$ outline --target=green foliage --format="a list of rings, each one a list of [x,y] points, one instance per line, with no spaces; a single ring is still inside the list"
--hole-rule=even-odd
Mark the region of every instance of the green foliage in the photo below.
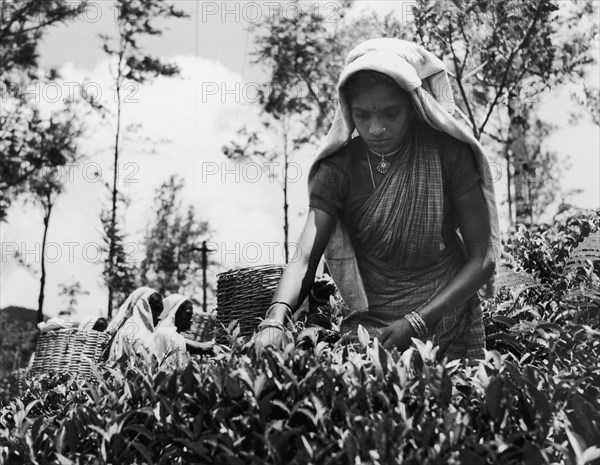
[[[55,139],[58,133],[55,122],[41,118],[37,107],[23,99],[22,92],[33,79],[45,77],[50,80],[55,79],[56,74],[52,69],[46,77],[37,69],[38,45],[49,27],[71,20],[85,10],[87,2],[72,3],[64,0],[50,0],[42,2],[35,0],[17,0],[13,1],[3,1],[0,10],[0,54],[2,61],[0,68],[0,93],[2,101],[0,108],[0,160],[2,168],[0,179],[0,221],[4,221],[8,209],[17,196],[29,190],[31,180],[35,180],[45,170],[65,165],[67,161],[60,140]]]
[[[307,112],[314,114],[314,125],[306,125],[309,132],[322,133],[333,119],[337,79],[342,68],[344,57],[350,44],[344,38],[344,33],[331,26],[330,15],[321,15],[298,4],[298,14],[291,17],[287,15],[278,15],[255,25],[256,41],[255,61],[269,70],[270,87],[260,94],[260,102],[265,112],[278,119],[285,115],[301,114]],[[348,5],[342,2],[338,6],[337,16],[343,17]]]
[[[140,265],[140,273],[142,282],[158,291],[165,296],[172,293],[184,293],[188,295],[197,295],[202,282],[202,254],[198,249],[201,245],[202,240],[209,232],[208,223],[197,218],[194,208],[190,206],[185,214],[181,210],[180,192],[184,187],[183,181],[173,176],[156,190],[154,212],[148,225],[144,242],[145,256]],[[208,265],[216,265],[212,260]]]
[[[567,350],[580,362],[589,362],[571,369],[550,370],[543,361],[535,358],[521,360],[494,351],[486,353],[486,360],[473,368],[456,361],[449,364],[436,359],[436,348],[420,342],[401,355],[381,348],[376,340],[350,345],[343,341],[330,345],[321,342],[313,351],[297,350],[292,342],[283,352],[267,350],[259,357],[246,345],[237,345],[208,360],[195,359],[181,372],[158,371],[155,363],[139,360],[115,367],[100,367],[92,380],[85,381],[58,374],[26,381],[23,395],[5,404],[0,411],[0,450],[13,465],[34,459],[42,463],[323,463],[426,463],[431,464],[488,463],[575,464],[577,453],[593,456],[600,423],[599,371],[593,359],[599,355],[600,341],[597,332],[575,332],[576,339]]]
[[[561,3],[553,0],[513,0],[502,2],[493,2],[481,0],[464,0],[453,2],[438,0],[418,0],[413,7],[414,22],[412,26],[416,36],[425,48],[448,60],[458,91],[455,97],[471,124],[475,136],[479,138],[484,131],[496,106],[506,105],[506,97],[511,95],[530,104],[539,93],[581,72],[582,67],[592,62],[590,40],[597,35],[597,27],[578,31],[571,27],[571,22],[592,15],[593,5],[559,16],[558,11]]]
[[[174,64],[168,63],[145,52],[139,42],[145,38],[162,34],[162,30],[153,24],[157,19],[180,18],[186,17],[185,13],[167,2],[159,0],[119,0],[113,5],[116,10],[115,20],[117,31],[116,36],[101,34],[103,52],[116,59],[117,65],[114,74],[117,107],[114,152],[114,172],[110,218],[104,216],[102,220],[108,241],[108,256],[106,263],[105,278],[109,285],[108,316],[111,318],[115,294],[121,291],[114,279],[127,271],[122,266],[121,245],[117,243],[120,239],[117,221],[117,212],[119,197],[118,180],[117,176],[119,163],[120,149],[122,100],[121,93],[127,80],[142,84],[157,76],[173,76],[179,74],[179,68]],[[103,113],[107,110],[91,100],[90,102],[93,108]]]
[[[16,370],[26,366],[35,349],[38,331],[33,322],[27,321],[10,321],[6,311],[0,311],[0,378]]]
[[[74,162],[76,158],[77,143],[83,132],[82,126],[68,107],[62,112],[53,114],[49,119],[43,119],[37,108],[24,104],[15,105],[14,100],[2,105],[2,112],[0,116],[0,159],[2,163],[2,174],[0,178],[0,220],[4,220],[8,208],[19,195],[28,192],[45,208],[63,189],[62,170],[66,164]],[[66,120],[60,118],[67,114]]]
[[[116,72],[116,85],[119,90],[124,80],[131,80],[142,84],[153,77],[162,76],[175,76],[179,71],[178,66],[163,61],[146,53],[140,45],[140,40],[147,36],[153,36],[162,34],[162,30],[157,27],[152,23],[158,19],[179,18],[186,18],[186,14],[169,3],[158,0],[117,0],[114,6],[116,11],[115,20],[119,32],[114,38],[107,35],[100,35],[103,42],[103,50],[108,54],[118,58],[118,68]]]
[[[34,138],[25,144],[27,150],[32,150],[55,155],[47,156],[61,159],[55,165],[38,171],[27,178],[27,188],[30,194],[28,200],[41,207],[42,211],[42,218],[44,227],[41,245],[40,278],[40,287],[38,299],[38,322],[43,321],[43,309],[46,274],[45,260],[47,237],[54,205],[60,195],[64,193],[66,180],[61,170],[62,165],[75,162],[81,158],[77,152],[79,140],[83,134],[83,127],[68,105],[63,114],[53,114],[44,126],[43,132],[36,134]]]
[[[581,367],[590,363],[584,350],[571,352],[579,337],[585,346],[585,334],[593,334],[600,322],[600,261],[598,257],[597,235],[600,230],[600,211],[592,212],[566,212],[552,225],[539,225],[528,229],[520,226],[503,244],[504,250],[512,259],[512,271],[500,271],[498,284],[503,287],[497,297],[484,303],[487,310],[486,330],[488,345],[499,350],[508,350],[518,358],[533,357],[553,363],[555,368],[560,367],[567,369],[572,364],[581,363],[573,356],[582,355]]]
[[[314,291],[318,303],[305,315],[296,315],[297,327],[284,350],[255,352],[251,341],[240,340],[231,326],[228,346],[218,346],[214,357],[193,358],[185,369],[173,372],[160,367],[154,359],[122,360],[116,365],[99,365],[90,380],[59,374],[0,384],[0,463],[157,464],[165,463],[232,464],[349,464],[358,463],[385,464],[600,464],[600,395],[600,301],[589,298],[599,281],[595,252],[579,263],[576,272],[563,273],[570,256],[587,248],[600,223],[599,213],[564,214],[555,224],[532,231],[517,230],[505,243],[505,250],[512,254],[512,288],[501,290],[496,300],[486,302],[485,324],[489,342],[485,360],[477,364],[440,360],[435,346],[414,339],[414,346],[401,354],[383,348],[363,330],[357,341],[308,335],[305,331],[329,317],[333,331],[345,307],[324,277]],[[595,308],[585,321],[576,319],[583,304]],[[578,289],[589,289],[575,301],[567,299]],[[527,285],[519,290],[519,274]],[[329,305],[321,302],[329,295]],[[551,278],[559,285],[555,291]]]
[[[520,269],[535,275],[542,283],[555,285],[567,277],[563,272],[569,258],[578,244],[600,228],[600,211],[565,211],[557,216],[553,224],[540,224],[529,227],[519,226],[508,233],[502,247]],[[594,267],[596,273],[600,272],[600,265],[596,263]]]
[[[554,90],[567,81],[580,81],[595,61],[592,45],[598,38],[597,4],[587,1],[577,2],[562,2],[555,0],[511,0],[498,2],[483,0],[417,0],[412,9],[414,20],[408,24],[416,39],[427,49],[445,61],[450,73],[453,98],[459,109],[458,113],[469,125],[477,140],[486,136],[488,145],[498,142],[497,151],[507,162],[508,206],[512,222],[513,198],[517,222],[532,223],[539,220],[538,216],[548,204],[553,202],[560,189],[556,153],[540,150],[540,141],[548,136],[550,128],[538,123],[533,111],[543,93]]]
[[[2,2],[2,7],[0,11],[0,53],[3,57],[2,66],[3,74],[14,69],[28,70],[37,67],[37,47],[47,27],[70,21],[83,12],[87,6],[87,1],[74,4],[64,0],[49,0],[42,2],[35,0],[14,0],[9,2]]]
[[[529,156],[527,161],[523,167],[524,172],[527,173],[527,208],[530,213],[531,223],[536,224],[540,222],[540,218],[557,199],[561,191],[561,183],[566,165],[566,161],[561,161],[556,151],[543,149],[544,142],[549,138],[556,127],[542,121],[536,116],[530,118],[526,126],[525,149]]]
[[[78,298],[81,295],[89,295],[89,291],[82,289],[80,281],[73,281],[68,284],[63,283],[59,284],[60,290],[59,295],[66,299],[67,305],[59,312],[59,316],[63,316],[70,317],[76,310]]]
[[[135,259],[132,255],[132,249],[127,245],[125,233],[121,229],[117,222],[112,223],[112,212],[108,209],[104,209],[101,213],[101,221],[104,233],[103,238],[104,243],[102,249],[107,255],[104,265],[103,276],[108,288],[112,290],[112,304],[115,306],[123,302],[130,293],[134,291],[137,286],[138,280],[138,272]],[[111,243],[113,248],[113,254],[108,253],[111,247]]]

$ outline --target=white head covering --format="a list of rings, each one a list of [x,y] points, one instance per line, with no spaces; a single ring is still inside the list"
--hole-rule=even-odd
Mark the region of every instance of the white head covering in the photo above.
[[[392,77],[399,86],[409,94],[418,117],[432,127],[470,145],[475,156],[475,162],[481,178],[480,185],[489,215],[491,235],[486,258],[497,264],[500,256],[500,237],[498,216],[493,181],[488,160],[481,146],[469,129],[460,124],[452,115],[455,109],[451,86],[444,63],[421,46],[404,40],[389,38],[379,38],[365,41],[350,51],[338,83],[338,106],[331,128],[318,150],[309,173],[310,187],[319,162],[334,153],[350,140],[355,129],[348,103],[340,90],[350,76],[360,70],[378,71]],[[324,254],[329,269],[344,300],[353,311],[368,311],[368,302],[350,238],[340,218],[337,218],[335,227]],[[486,296],[493,296],[493,276],[485,286]]]
[[[157,326],[154,336],[154,352],[160,364],[166,355],[172,353],[163,362],[168,366],[174,368],[184,368],[188,362],[188,358],[185,338],[179,334],[175,325],[175,318],[177,311],[183,303],[190,299],[180,294],[173,294],[163,299],[164,312],[161,315],[161,320]]]
[[[111,345],[109,358],[114,360],[118,359],[125,353],[132,355],[136,353],[150,352],[153,346],[154,328],[152,311],[148,301],[148,297],[157,291],[146,287],[137,290],[132,293],[121,307],[115,319],[125,320],[121,326],[116,326],[117,330],[113,341]],[[127,308],[131,308],[131,316],[127,318]]]
[[[97,316],[93,317],[89,317],[80,322],[79,326],[79,330],[82,331],[91,331],[99,318],[101,318]]]
[[[38,328],[40,329],[40,333],[44,333],[50,331],[60,330],[72,327],[72,324],[61,319],[62,318],[54,317],[45,322],[41,322],[37,324]]]
[[[159,317],[160,321],[158,326],[160,326],[164,321],[171,318],[174,326],[174,320],[175,314],[178,308],[187,300],[189,300],[187,297],[181,294],[172,294],[167,297],[163,299],[163,311]]]
[[[130,294],[120,307],[117,313],[110,322],[106,330],[107,333],[114,334],[131,313],[133,308],[138,302],[141,299],[147,300],[153,293],[158,292],[153,289],[148,287],[140,287]]]

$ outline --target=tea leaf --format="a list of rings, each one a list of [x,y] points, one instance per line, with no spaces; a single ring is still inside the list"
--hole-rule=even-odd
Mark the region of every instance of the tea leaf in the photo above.
[[[368,347],[370,340],[370,336],[368,332],[363,326],[359,324],[357,330],[358,334],[358,338],[361,345],[364,348]]]
[[[60,465],[75,465],[76,463],[64,456],[57,452],[55,452],[54,455],[58,461]]]
[[[486,404],[488,412],[494,420],[500,420],[502,415],[501,405],[503,396],[503,381],[501,377],[494,377],[489,383],[486,389]]]

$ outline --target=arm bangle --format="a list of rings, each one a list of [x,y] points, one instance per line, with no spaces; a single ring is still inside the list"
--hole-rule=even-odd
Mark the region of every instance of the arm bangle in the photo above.
[[[285,327],[282,323],[275,319],[266,319],[259,324],[258,329],[261,330],[267,328],[275,328],[279,329],[283,332],[285,331]]]
[[[408,313],[405,317],[412,327],[419,338],[425,337],[428,333],[428,329],[426,324],[422,316],[417,312],[413,311],[413,312]]]
[[[270,309],[276,305],[282,305],[286,307],[286,319],[290,321],[291,321],[293,312],[291,305],[285,302],[281,301],[275,301],[277,302],[272,302],[269,306],[266,313],[266,316],[268,316]]]
[[[269,305],[269,309],[270,308],[276,304],[280,304],[286,306],[288,310],[292,313],[293,311],[292,306],[289,304],[285,302],[281,301],[275,301],[277,302],[273,302]]]

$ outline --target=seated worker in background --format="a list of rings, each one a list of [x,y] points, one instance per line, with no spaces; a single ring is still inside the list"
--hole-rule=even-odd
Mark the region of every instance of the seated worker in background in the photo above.
[[[154,326],[158,325],[159,318],[163,311],[163,300],[161,294],[149,287],[140,287],[130,294],[120,307],[117,313],[108,325],[105,331],[113,335],[122,326],[127,319],[131,317],[135,306],[140,300],[144,300],[151,309],[152,321]]]
[[[188,340],[181,333],[188,331],[191,327],[193,315],[193,303],[186,297],[180,294],[173,294],[164,299],[163,304],[164,310],[154,336],[154,346],[155,354],[158,359],[159,363],[165,363],[169,366],[175,368],[184,368],[188,362],[188,352],[193,353],[207,353],[211,352],[212,342],[204,343],[200,343]]]
[[[106,318],[102,317],[91,317],[82,321],[79,325],[79,331],[89,331],[91,330],[100,332],[104,332],[108,326],[108,322]]]
[[[45,322],[41,322],[37,324],[38,328],[42,334],[47,332],[72,328],[73,324],[62,319],[63,318],[54,317],[49,319],[49,320]]]
[[[108,325],[108,320],[105,318],[101,317],[97,319],[92,328],[92,330],[100,332],[104,332],[107,329]]]
[[[121,306],[117,314],[107,327],[106,332],[114,335],[110,348],[109,360],[118,360],[125,354],[131,355],[145,353],[151,353],[154,343],[154,327],[163,309],[162,296],[152,288],[142,287],[133,292]]]

